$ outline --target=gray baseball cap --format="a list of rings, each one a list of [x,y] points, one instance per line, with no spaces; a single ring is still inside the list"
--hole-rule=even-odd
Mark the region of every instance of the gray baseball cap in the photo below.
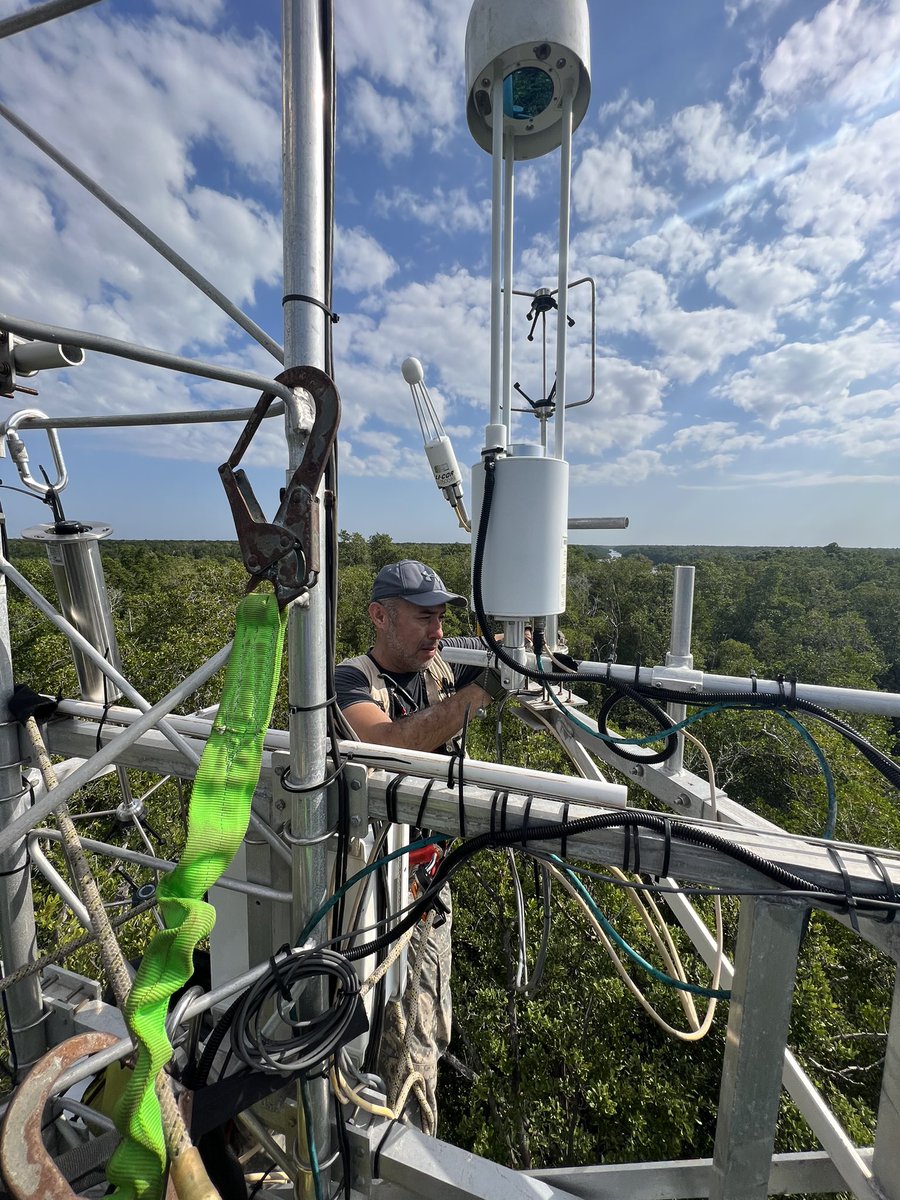
[[[378,572],[372,588],[371,601],[379,601],[387,598],[398,597],[420,606],[435,606],[443,604],[465,607],[468,603],[465,597],[449,592],[436,572],[417,560],[404,560],[398,563],[386,565]]]

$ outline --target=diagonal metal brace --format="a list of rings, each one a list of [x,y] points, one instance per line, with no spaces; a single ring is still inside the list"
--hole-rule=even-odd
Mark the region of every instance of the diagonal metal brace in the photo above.
[[[218,468],[231,507],[243,561],[250,575],[247,590],[252,592],[264,579],[272,583],[280,608],[315,586],[320,570],[318,491],[337,433],[340,415],[340,398],[334,383],[325,372],[310,366],[297,366],[284,370],[275,380],[291,388],[303,388],[311,395],[315,406],[315,417],[302,459],[284,492],[278,509],[271,522],[266,519],[256,499],[245,473],[238,465],[275,397],[272,393],[263,393],[227,462]]]

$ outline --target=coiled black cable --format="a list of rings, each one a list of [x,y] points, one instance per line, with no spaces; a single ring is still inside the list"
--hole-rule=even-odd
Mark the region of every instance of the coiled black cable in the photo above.
[[[244,993],[233,1017],[231,1028],[231,1045],[235,1056],[252,1068],[269,1073],[309,1072],[331,1056],[344,1042],[361,1002],[358,975],[344,955],[323,948],[271,959],[271,969]],[[327,1011],[305,1018],[299,1018],[295,994],[300,988],[324,977],[334,981],[333,995]],[[292,1031],[287,1035],[269,1033],[264,1029],[273,1005],[279,1018]]]

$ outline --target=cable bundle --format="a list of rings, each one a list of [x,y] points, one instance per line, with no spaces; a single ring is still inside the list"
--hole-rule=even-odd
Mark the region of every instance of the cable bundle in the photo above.
[[[271,959],[271,970],[244,993],[231,1024],[231,1043],[234,1054],[247,1065],[260,1071],[284,1073],[307,1072],[318,1067],[359,1030],[354,1021],[360,1011],[360,985],[356,972],[344,956],[325,948]],[[329,1009],[305,1019],[299,1018],[296,997],[299,990],[325,975],[336,983]],[[291,1033],[286,1036],[275,1031],[282,1022]],[[263,1016],[270,1011],[274,1003],[274,1015]]]

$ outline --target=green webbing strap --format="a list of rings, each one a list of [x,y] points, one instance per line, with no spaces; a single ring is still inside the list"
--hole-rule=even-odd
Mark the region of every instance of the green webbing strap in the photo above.
[[[187,844],[177,867],[159,885],[157,895],[166,928],[157,932],[142,960],[126,1006],[125,1017],[137,1045],[136,1067],[115,1111],[116,1124],[124,1139],[108,1165],[107,1173],[119,1200],[159,1200],[167,1157],[160,1108],[154,1089],[156,1077],[173,1052],[164,1028],[169,999],[185,983],[193,971],[193,950],[199,941],[209,935],[215,920],[215,909],[201,898],[230,864],[247,830],[252,796],[258,782],[264,737],[270,720],[278,684],[285,620],[274,595],[250,594],[238,605],[236,631],[219,710],[197,771],[189,808]]]

